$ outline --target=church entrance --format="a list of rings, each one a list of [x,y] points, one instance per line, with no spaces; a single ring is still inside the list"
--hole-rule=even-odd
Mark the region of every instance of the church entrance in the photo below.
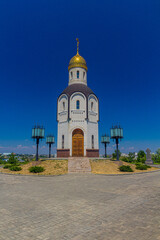
[[[77,157],[83,157],[84,155],[84,134],[82,130],[80,129],[75,129],[72,134],[72,156]]]

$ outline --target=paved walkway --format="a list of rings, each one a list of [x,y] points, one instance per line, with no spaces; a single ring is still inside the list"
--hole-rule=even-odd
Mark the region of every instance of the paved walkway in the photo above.
[[[70,174],[62,176],[48,177],[24,176],[8,175],[0,174],[0,240],[80,240],[160,240],[160,171],[155,173],[139,174],[133,175],[111,176],[87,174]]]
[[[87,173],[91,172],[91,168],[89,159],[85,157],[79,158],[81,157],[71,157],[73,158],[69,158],[68,161],[68,173]]]
[[[154,165],[150,165],[150,166],[160,168],[160,164],[152,164]]]

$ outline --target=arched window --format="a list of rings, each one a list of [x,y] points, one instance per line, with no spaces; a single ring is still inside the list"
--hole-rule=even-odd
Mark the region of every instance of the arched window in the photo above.
[[[79,71],[77,71],[77,79],[79,79]]]
[[[93,102],[91,102],[91,111],[93,111]]]
[[[83,72],[83,80],[85,77],[85,72]]]
[[[94,135],[92,135],[92,140],[91,138],[92,142],[92,149],[94,149]]]
[[[62,149],[64,149],[64,135],[62,135]]]
[[[63,102],[63,110],[65,110],[65,102]]]
[[[80,101],[78,99],[76,102],[76,109],[80,109]]]
[[[73,73],[71,71],[71,79],[73,77]]]

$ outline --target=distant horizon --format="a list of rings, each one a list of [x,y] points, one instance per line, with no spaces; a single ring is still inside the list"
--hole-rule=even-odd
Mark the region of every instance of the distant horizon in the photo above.
[[[68,65],[70,60],[76,53],[76,40],[78,36],[80,43],[80,53],[87,62],[88,72],[88,86],[98,95],[100,107],[99,142],[102,135],[110,132],[110,126],[120,123],[124,130],[124,138],[120,143],[120,151],[125,153],[136,152],[150,148],[153,153],[160,147],[160,98],[159,94],[160,84],[160,16],[159,12],[160,6],[160,1],[144,0],[137,0],[131,1],[123,0],[115,3],[111,1],[102,1],[98,3],[90,0],[86,1],[50,1],[44,2],[35,0],[31,1],[13,1],[9,0],[1,2],[0,15],[1,24],[0,35],[0,72],[1,90],[0,99],[1,113],[0,136],[0,152],[35,152],[35,143],[31,138],[31,128],[38,123],[44,126],[46,135],[52,133],[57,143],[57,124],[56,120],[57,106],[57,97],[68,86]],[[40,144],[39,154],[48,153],[48,147],[43,140]],[[115,149],[115,144],[112,140],[107,150],[110,155]],[[104,154],[104,148],[100,143],[100,154]],[[52,149],[52,153],[56,151],[56,144]]]
[[[34,141],[28,141],[27,140],[28,144],[22,145],[21,144],[13,146],[6,146],[5,148],[0,147],[0,153],[13,153],[11,152],[18,154],[35,154],[36,152],[36,145]],[[119,145],[119,149],[121,152],[122,153],[128,154],[130,152],[137,152],[137,153],[141,150],[145,151],[146,154],[146,149],[149,148],[151,149],[151,153],[155,153],[158,148],[160,148],[157,144],[157,147],[154,143],[150,144],[148,143],[150,142],[144,141],[141,145],[143,147],[136,148],[132,146],[136,144],[134,142],[127,142],[126,140],[125,144],[122,144],[124,140],[122,140]],[[44,143],[46,142],[43,140],[41,141],[39,145],[39,154],[48,154],[48,145]],[[107,147],[107,154],[111,154],[116,150],[116,146],[114,141],[113,143],[112,139],[110,143]],[[100,144],[100,155],[103,155],[104,153],[104,148],[103,144]],[[52,146],[52,154],[56,154],[56,146],[54,143]],[[124,145],[128,147],[124,148]],[[138,145],[140,145],[140,143],[139,141]],[[132,145],[130,144],[132,143]],[[4,149],[4,152],[3,150]],[[9,151],[10,150],[12,151]]]

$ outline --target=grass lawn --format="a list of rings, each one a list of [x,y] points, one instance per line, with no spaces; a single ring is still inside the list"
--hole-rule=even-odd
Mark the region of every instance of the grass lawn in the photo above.
[[[12,171],[8,169],[6,169],[0,168],[0,172],[7,173],[17,174],[32,175],[58,175],[67,174],[68,172],[68,160],[43,160],[36,162],[37,161],[28,162],[30,163],[20,165],[21,168],[22,166],[22,170],[20,171]],[[138,170],[136,169],[136,165],[120,161],[120,162],[113,161],[106,159],[98,160],[100,159],[96,160],[90,160],[91,168],[91,172],[95,174],[124,174],[129,172],[122,172],[119,170],[119,166],[123,165],[127,165],[131,166],[131,167],[135,173],[142,172],[147,172],[157,170],[159,169],[155,167],[148,168],[147,170]],[[35,165],[44,167],[45,169],[45,171],[40,173],[30,173],[29,170],[30,167]]]
[[[147,172],[157,170],[159,169],[154,167],[149,168],[146,170],[138,170],[136,169],[136,165],[120,161],[119,163],[109,160],[103,159],[101,160],[90,160],[91,167],[92,171],[92,173],[97,174],[123,174],[126,172],[122,172],[119,170],[119,166],[122,165],[127,165],[131,166],[131,167],[135,173],[142,172]],[[132,171],[131,174],[133,173]],[[126,173],[128,173],[127,171]]]
[[[7,173],[17,174],[34,175],[59,175],[68,173],[68,160],[42,160],[44,161],[39,161],[37,166],[41,166],[45,168],[45,171],[40,173],[31,173],[30,174],[29,169],[31,166],[35,166],[36,162],[35,161],[27,163],[28,164],[21,165],[22,169],[21,171],[16,171],[18,172],[12,171],[11,171],[8,169],[6,169],[0,168],[0,172]]]

